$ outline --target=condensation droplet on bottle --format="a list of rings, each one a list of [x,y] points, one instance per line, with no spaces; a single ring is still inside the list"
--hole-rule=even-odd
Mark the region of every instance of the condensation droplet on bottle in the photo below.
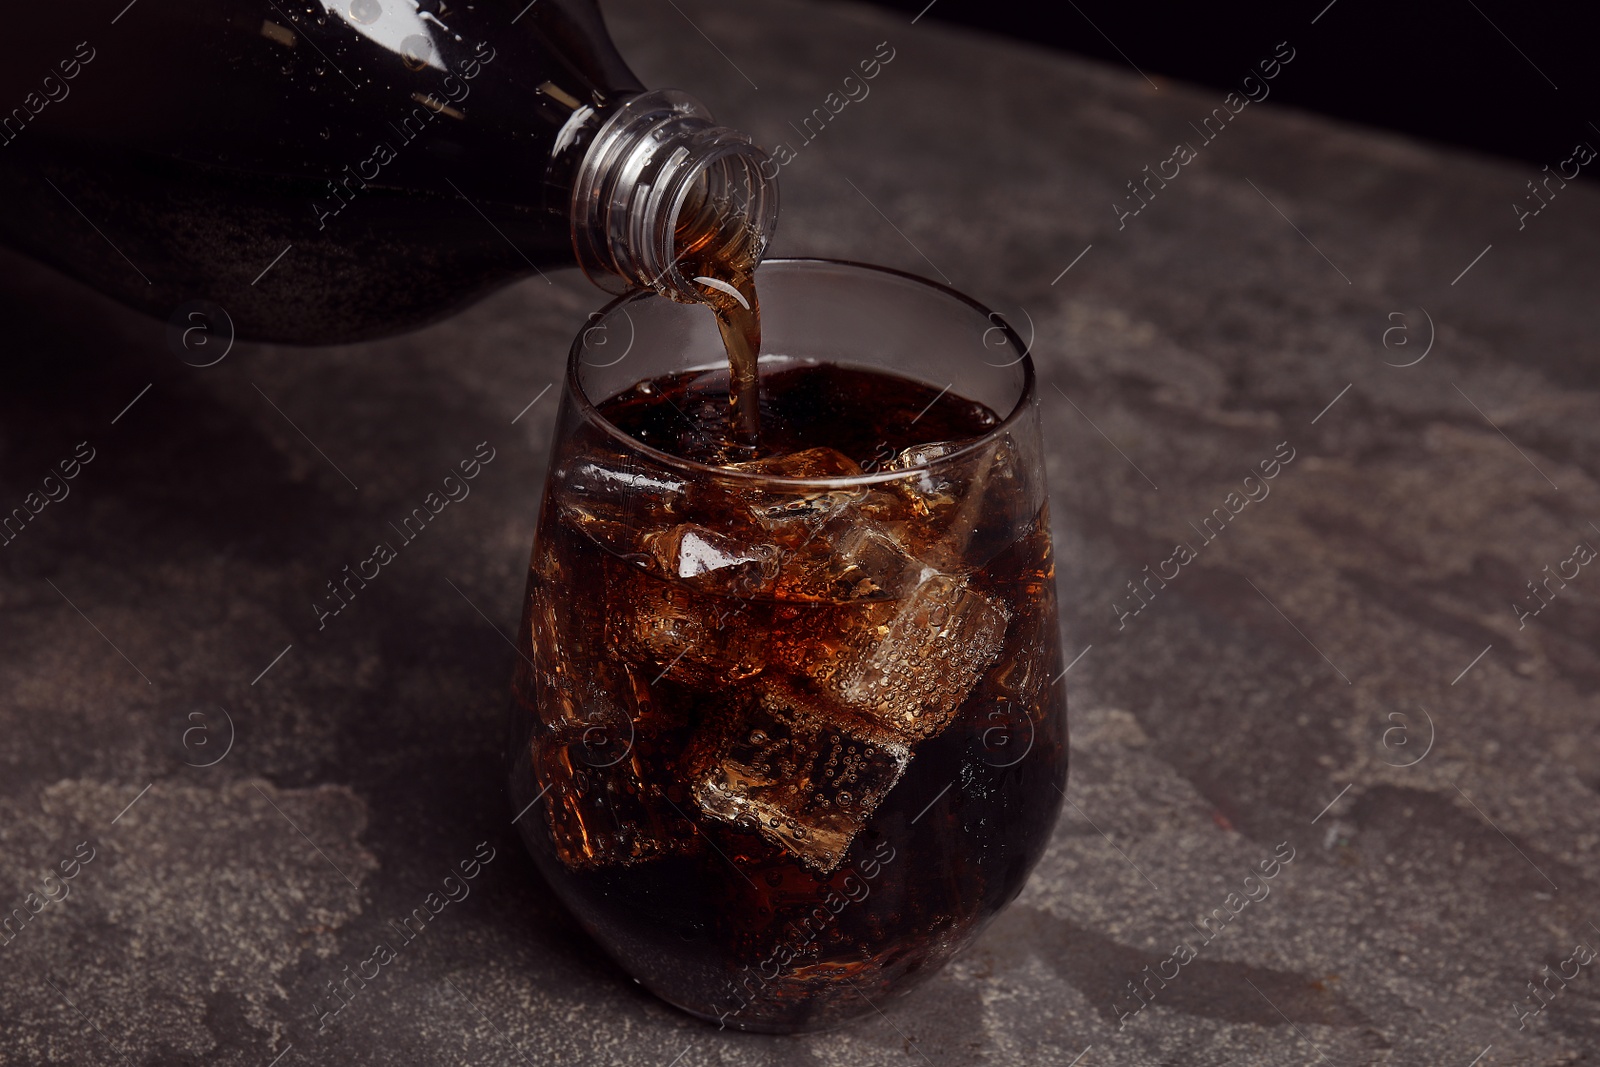
[[[350,0],[348,9],[350,18],[357,23],[364,25],[369,25],[381,18],[384,12],[382,0]]]
[[[419,71],[427,67],[434,51],[434,44],[428,36],[414,34],[406,37],[401,43],[400,54],[402,61],[409,71]]]

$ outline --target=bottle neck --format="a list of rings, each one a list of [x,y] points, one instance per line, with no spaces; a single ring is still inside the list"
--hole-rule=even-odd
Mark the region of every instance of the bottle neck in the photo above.
[[[690,95],[671,89],[643,92],[624,101],[597,130],[578,168],[569,205],[573,243],[579,265],[596,284],[613,293],[644,287],[681,302],[705,302],[715,294],[700,280],[709,264],[720,264],[728,273],[754,269],[761,259],[777,222],[778,200],[775,163],[746,135],[714,123],[706,109]]]

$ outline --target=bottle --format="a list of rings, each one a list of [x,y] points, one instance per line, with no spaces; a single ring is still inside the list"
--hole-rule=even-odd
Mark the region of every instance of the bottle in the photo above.
[[[11,14],[12,40],[29,42],[0,72],[0,241],[160,319],[193,300],[219,305],[241,338],[303,344],[341,343],[397,332],[437,319],[519,277],[575,264],[609,292],[645,286],[677,300],[707,302],[717,294],[689,274],[709,262],[758,262],[777,219],[776,167],[747,136],[716,124],[700,102],[675,89],[647,91],[616,52],[593,0],[450,3],[434,0],[211,0],[203,4],[87,0],[77,5],[29,4]]]

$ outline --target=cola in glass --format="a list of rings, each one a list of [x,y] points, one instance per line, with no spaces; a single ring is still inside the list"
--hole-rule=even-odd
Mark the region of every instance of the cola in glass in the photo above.
[[[729,369],[711,349],[700,366],[654,375],[592,398],[575,348],[530,569],[514,687],[512,781],[519,828],[546,877],[585,927],[649,990],[719,1025],[767,1032],[821,1029],[869,1012],[934,972],[1018,892],[1052,829],[1066,780],[1066,740],[1052,552],[1029,365],[988,373],[1017,375],[1015,409],[1002,409],[884,366],[771,353],[760,360],[759,445],[741,446]],[[763,297],[784,299],[791,284],[833,271],[845,285],[861,267],[780,263],[761,268]],[[635,344],[651,327],[637,301],[630,320]],[[793,327],[780,307],[780,336]]]

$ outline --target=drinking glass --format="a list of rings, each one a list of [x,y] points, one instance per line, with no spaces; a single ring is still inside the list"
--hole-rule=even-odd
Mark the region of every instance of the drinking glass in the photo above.
[[[1047,843],[1064,794],[1068,755],[1053,564],[1033,365],[1022,342],[1002,318],[953,290],[900,272],[841,261],[769,260],[757,273],[764,338],[763,376],[812,362],[879,374],[867,416],[839,420],[837,438],[854,442],[853,463],[824,447],[730,469],[676,457],[627,434],[598,409],[619,392],[684,371],[726,369],[712,314],[644,292],[622,297],[592,317],[571,350],[527,586],[514,681],[511,792],[518,829],[543,875],[599,946],[661,999],[722,1026],[779,1033],[828,1028],[871,1011],[935,972],[1017,895]],[[992,422],[978,437],[899,450],[871,448],[875,434],[896,440],[947,395],[987,406]],[[918,415],[898,394],[933,397]]]

